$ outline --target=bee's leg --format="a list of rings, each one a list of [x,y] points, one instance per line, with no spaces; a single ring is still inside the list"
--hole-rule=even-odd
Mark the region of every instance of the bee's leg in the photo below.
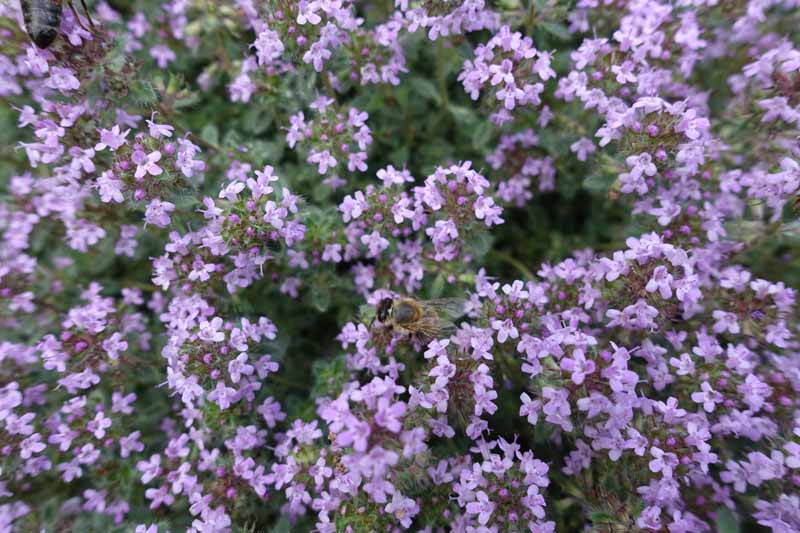
[[[90,26],[94,29],[95,29],[95,25],[92,18],[89,10],[86,4],[85,0],[81,0],[81,3],[88,19],[89,21]]]
[[[93,32],[82,23],[81,18],[74,6],[73,1],[69,1],[67,2],[75,18],[77,23],[81,28],[90,33],[92,33]]]

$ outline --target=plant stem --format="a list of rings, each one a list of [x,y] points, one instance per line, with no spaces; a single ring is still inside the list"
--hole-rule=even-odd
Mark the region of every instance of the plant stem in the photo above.
[[[534,28],[536,19],[535,10],[535,0],[529,0],[529,4],[528,11],[525,21],[525,31],[526,35],[531,36]]]
[[[287,387],[294,388],[300,390],[309,390],[310,387],[294,382],[276,374],[270,374],[269,379],[275,382],[282,384]]]
[[[513,266],[521,273],[526,276],[527,280],[533,280],[535,277],[533,273],[519,260],[504,252],[501,252],[497,250],[494,250],[492,255],[505,262]]]
[[[324,84],[329,97],[330,97],[336,100],[336,92],[333,87],[327,72],[320,74]]]
[[[449,101],[446,84],[445,69],[445,64],[443,39],[439,38],[436,42],[436,72],[439,91],[443,106],[445,109],[449,108]]]

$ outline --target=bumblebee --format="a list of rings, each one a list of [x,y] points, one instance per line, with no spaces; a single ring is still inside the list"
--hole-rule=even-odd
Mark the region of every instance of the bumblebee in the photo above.
[[[20,0],[20,4],[27,33],[38,47],[43,49],[48,47],[55,41],[60,27],[62,6],[65,0]],[[90,24],[94,29],[94,24],[84,0],[80,0],[86,13]],[[80,19],[73,5],[71,0],[67,0],[68,5],[75,15],[76,21],[80,24]]]
[[[451,298],[428,300],[419,300],[411,297],[404,296],[395,298],[384,298],[377,304],[375,317],[384,328],[419,339],[423,343],[450,334],[455,327],[452,321],[463,315],[465,307],[465,300],[461,299]]]

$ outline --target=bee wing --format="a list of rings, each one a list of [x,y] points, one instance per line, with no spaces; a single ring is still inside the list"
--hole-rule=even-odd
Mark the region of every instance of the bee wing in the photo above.
[[[425,300],[421,302],[426,306],[434,310],[441,318],[448,320],[455,320],[466,314],[466,308],[467,300],[463,298],[441,298],[439,299]]]
[[[445,332],[448,328],[443,327],[445,324],[435,318],[431,317],[432,318],[424,318],[415,324],[413,328],[414,333],[423,345],[427,345],[432,340],[450,336]]]
[[[443,319],[439,316],[435,314],[430,314],[424,316],[416,322],[413,328],[416,332],[419,339],[426,344],[432,340],[439,338],[445,338],[450,336],[456,330],[455,326],[452,322]]]

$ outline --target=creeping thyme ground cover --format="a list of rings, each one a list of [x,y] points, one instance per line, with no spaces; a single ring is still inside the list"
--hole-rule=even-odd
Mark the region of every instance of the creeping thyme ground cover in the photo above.
[[[393,531],[800,532],[800,346],[797,299],[800,277],[800,2],[796,0],[113,0],[63,3],[55,42],[42,50],[26,34],[22,11],[61,2],[4,0],[0,13],[0,530],[28,532],[380,532]],[[433,337],[410,336],[374,319],[379,302],[403,295],[420,300],[463,298],[463,316]]]

